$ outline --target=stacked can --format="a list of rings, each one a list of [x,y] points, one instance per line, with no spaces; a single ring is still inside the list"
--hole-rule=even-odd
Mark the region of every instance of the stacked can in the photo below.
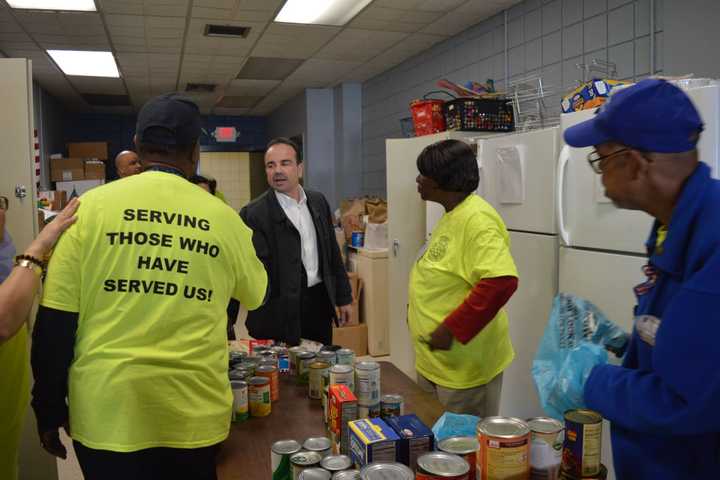
[[[469,471],[468,476],[470,480],[476,480],[476,471],[477,455],[480,445],[477,438],[472,436],[451,436],[439,441],[437,448],[439,451],[459,456],[465,460],[469,466]]]
[[[233,380],[230,382],[233,394],[233,399],[232,422],[239,423],[248,419],[249,415],[248,384],[244,381],[237,381]]]
[[[289,355],[287,347],[278,346],[274,346],[271,350],[276,356],[278,360],[278,368],[280,374],[287,373],[289,372]]]
[[[595,411],[584,409],[566,411],[565,416],[565,433],[562,457],[562,470],[560,478],[569,480],[605,478],[608,474],[605,468],[601,463],[602,427],[602,416]]]
[[[326,457],[330,455],[332,451],[332,443],[330,439],[325,437],[316,437],[312,438],[308,438],[303,444],[303,449],[309,452],[315,452],[321,455],[321,459]]]
[[[307,385],[309,382],[309,368],[311,364],[315,361],[316,354],[312,352],[302,351],[297,353],[296,357],[298,370],[297,379],[298,384]]]
[[[324,361],[317,360],[309,365],[309,398],[318,400],[322,399],[324,387],[324,378],[328,373],[330,368],[330,364]]]
[[[454,480],[470,480],[469,475],[470,468],[467,462],[460,456],[444,452],[430,452],[419,457],[417,461],[417,469],[416,480],[437,480],[441,479]],[[510,479],[516,477],[506,477]]]
[[[271,411],[271,403],[270,380],[265,377],[251,377],[249,384],[249,405],[250,415],[254,417],[264,417],[270,415]]]
[[[299,346],[289,347],[288,352],[289,368],[289,372],[291,376],[298,376],[298,367],[297,354],[306,350]]]
[[[353,464],[353,462],[349,456],[345,455],[330,455],[323,458],[321,462],[321,467],[333,474],[337,473],[335,472],[345,471],[351,468]]]
[[[562,456],[564,426],[561,422],[553,418],[545,417],[535,417],[527,420],[531,432],[530,465],[531,471],[530,476],[531,480],[559,480]]]
[[[380,366],[377,362],[371,361],[364,361],[356,364],[355,371],[356,377],[355,382],[356,388],[355,392],[358,399],[359,418],[380,417]]]
[[[388,479],[397,480],[411,480],[422,477],[416,477],[412,470],[408,467],[400,463],[372,463],[362,468],[360,475],[361,480],[384,480]]]
[[[306,452],[299,452],[291,455],[290,460],[293,480],[299,480],[301,473],[306,470],[311,469],[318,468],[323,457],[317,452],[308,451]]]
[[[359,470],[346,470],[334,473],[331,480],[360,480],[361,478]]]
[[[331,480],[331,473],[326,470],[322,468],[310,468],[302,471],[299,476],[297,480]]]
[[[387,394],[381,396],[381,402],[380,406],[382,418],[397,417],[404,415],[404,400],[401,394]]]
[[[354,366],[355,360],[355,354],[353,350],[345,348],[337,350],[336,354],[337,358],[337,364],[341,365],[345,365]]]
[[[282,440],[274,443],[271,448],[271,456],[272,476],[273,480],[292,480],[292,467],[290,459],[295,454],[301,451],[301,446],[296,440]]]
[[[517,418],[495,416],[487,417],[479,422],[477,429],[477,435],[480,446],[476,460],[476,476],[485,480],[502,480],[510,478],[521,480],[527,480],[530,474],[529,461],[530,429],[527,423]]]
[[[279,384],[279,377],[278,368],[274,365],[262,365],[262,364],[256,368],[256,376],[268,378],[270,382],[271,400],[273,403],[279,400],[280,391]]]
[[[332,366],[337,364],[337,356],[336,352],[327,350],[322,350],[317,353],[317,359],[321,361],[329,363],[331,367]]]

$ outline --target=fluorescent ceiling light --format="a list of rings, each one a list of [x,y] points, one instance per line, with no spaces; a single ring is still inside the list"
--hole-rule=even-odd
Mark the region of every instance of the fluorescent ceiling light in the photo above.
[[[331,25],[340,26],[344,25],[359,13],[371,0],[287,0],[285,4],[275,19],[276,22],[310,24]]]
[[[7,2],[11,8],[24,9],[44,10],[67,11],[96,11],[94,0],[7,0]]]
[[[85,51],[63,50],[48,50],[47,52],[66,75],[119,78],[120,76],[114,56],[111,52],[101,51]]]

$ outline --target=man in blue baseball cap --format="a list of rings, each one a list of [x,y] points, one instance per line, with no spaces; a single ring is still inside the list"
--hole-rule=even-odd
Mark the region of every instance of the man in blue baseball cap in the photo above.
[[[656,219],[647,242],[649,261],[645,269],[647,280],[636,287],[635,325],[622,366],[602,365],[594,367],[584,387],[585,403],[611,421],[615,469],[619,480],[668,480],[716,478],[720,475],[720,308],[720,181],[712,179],[710,168],[699,161],[696,146],[704,125],[691,101],[679,88],[663,80],[650,79],[615,93],[593,119],[570,128],[565,133],[565,142],[573,147],[596,147],[588,158],[593,169],[601,175],[606,194],[620,208],[646,211]]]

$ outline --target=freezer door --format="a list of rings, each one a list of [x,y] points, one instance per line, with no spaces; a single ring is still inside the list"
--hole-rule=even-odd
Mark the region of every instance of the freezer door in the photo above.
[[[562,243],[569,246],[643,254],[645,250],[644,243],[649,234],[654,219],[644,212],[619,209],[604,195],[604,188],[600,180],[601,176],[595,173],[588,164],[586,158],[592,148],[575,149],[564,145],[558,160],[558,186],[557,205],[559,228]],[[594,110],[561,115],[562,130],[593,117]]]
[[[550,128],[504,136],[499,138],[478,140],[478,162],[485,181],[485,191],[480,194],[496,209],[503,219],[508,229],[551,234],[556,233],[555,207],[555,172],[558,155],[559,127]]]
[[[605,313],[607,317],[628,332],[632,331],[633,310],[635,303],[633,287],[645,280],[641,270],[648,260],[642,257],[580,250],[562,247],[559,256],[559,291],[571,293],[592,301]],[[612,466],[612,454],[610,440],[610,424],[604,421],[603,432],[602,461],[610,471],[609,479],[615,478]]]
[[[698,110],[704,123],[704,128],[698,143],[699,159],[710,166],[712,170],[712,175],[717,179],[720,175],[720,85],[717,81],[713,81],[710,85],[702,87],[686,89],[685,91],[691,99]]]
[[[537,392],[531,373],[532,363],[548,320],[553,298],[557,292],[557,258],[558,252],[556,236],[533,234],[518,232],[510,232],[512,255],[518,269],[519,279],[518,289],[506,306],[512,342],[515,352],[515,359],[504,373],[500,409],[500,415],[527,418],[544,415],[539,403]]]

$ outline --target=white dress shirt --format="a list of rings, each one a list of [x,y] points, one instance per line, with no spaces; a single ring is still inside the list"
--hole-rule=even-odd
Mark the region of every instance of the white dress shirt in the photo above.
[[[319,275],[319,257],[317,243],[317,236],[311,214],[307,205],[307,197],[302,187],[299,187],[300,191],[300,201],[298,202],[290,196],[276,191],[275,195],[288,218],[300,234],[302,262],[307,274],[308,288],[323,282]]]

